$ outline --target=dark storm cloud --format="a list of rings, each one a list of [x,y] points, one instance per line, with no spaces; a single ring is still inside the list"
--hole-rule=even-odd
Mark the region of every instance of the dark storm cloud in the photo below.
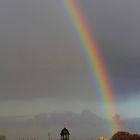
[[[83,1],[80,3],[87,18],[91,27],[91,29],[94,29],[95,34],[98,44],[101,49],[107,65],[108,70],[111,75],[112,82],[115,89],[117,93],[117,96],[122,98],[128,96],[128,97],[132,96],[136,93],[138,95],[140,80],[140,72],[139,74],[140,68],[140,38],[140,27],[139,29],[140,21],[140,8],[139,10],[140,1],[134,0],[135,1],[127,0],[122,1],[120,0],[115,1],[107,0],[99,0],[91,1],[93,0],[88,0],[88,3],[87,1]]]
[[[26,99],[47,97],[58,98],[91,99],[97,100],[96,89],[92,85],[90,78],[89,69],[85,59],[81,45],[78,40],[77,35],[73,32],[71,27],[68,23],[68,18],[61,4],[56,0],[44,1],[46,0],[27,0],[23,1],[15,0],[6,0],[0,2],[0,16],[1,20],[0,29],[0,68],[0,99]],[[133,92],[138,93],[140,80],[139,76],[140,66],[140,49],[139,47],[140,43],[139,39],[140,35],[140,30],[139,26],[140,22],[139,7],[140,1],[122,0],[115,1],[109,0],[94,0],[82,1],[78,4],[80,4],[84,13],[87,16],[91,29],[96,29],[96,37],[105,59],[109,73],[111,73],[111,81],[117,93],[118,98],[124,93],[129,96]]]

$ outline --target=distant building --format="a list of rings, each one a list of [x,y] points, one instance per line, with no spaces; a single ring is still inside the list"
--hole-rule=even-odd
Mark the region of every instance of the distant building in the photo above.
[[[99,140],[110,140],[110,138],[103,136],[104,137],[100,137]]]
[[[52,140],[52,136],[50,130],[48,133],[48,140]]]
[[[0,140],[6,140],[6,136],[0,136]]]
[[[64,127],[61,132],[60,135],[60,140],[69,140],[69,136],[70,134],[68,130],[69,129],[67,129]]]

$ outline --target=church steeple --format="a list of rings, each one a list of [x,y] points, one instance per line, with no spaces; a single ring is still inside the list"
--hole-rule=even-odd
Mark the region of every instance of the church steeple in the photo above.
[[[68,128],[67,130],[65,125],[64,123],[64,128],[62,130],[60,134],[60,140],[69,140],[69,136],[70,134],[68,130]]]

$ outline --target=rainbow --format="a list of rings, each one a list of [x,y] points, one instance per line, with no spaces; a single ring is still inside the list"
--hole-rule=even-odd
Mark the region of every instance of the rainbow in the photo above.
[[[87,21],[83,15],[78,4],[77,0],[63,0],[65,7],[70,17],[70,19],[73,24],[81,42],[86,54],[87,55],[89,64],[91,68],[92,72],[95,77],[97,85],[98,90],[100,95],[105,103],[105,105],[107,109],[107,114],[111,122],[111,132],[113,133],[121,129],[117,119],[113,119],[113,116],[116,114],[117,110],[115,104],[114,94],[113,93],[106,70],[105,64],[103,61],[102,57],[101,52],[98,47],[95,41],[90,32],[89,27],[87,23]]]

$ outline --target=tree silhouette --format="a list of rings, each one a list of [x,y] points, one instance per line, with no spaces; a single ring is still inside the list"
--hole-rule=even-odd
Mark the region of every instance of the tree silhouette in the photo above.
[[[124,132],[120,131],[122,132],[118,132],[113,135],[111,139],[112,140],[140,140],[140,135],[138,134],[132,134],[128,132]]]

